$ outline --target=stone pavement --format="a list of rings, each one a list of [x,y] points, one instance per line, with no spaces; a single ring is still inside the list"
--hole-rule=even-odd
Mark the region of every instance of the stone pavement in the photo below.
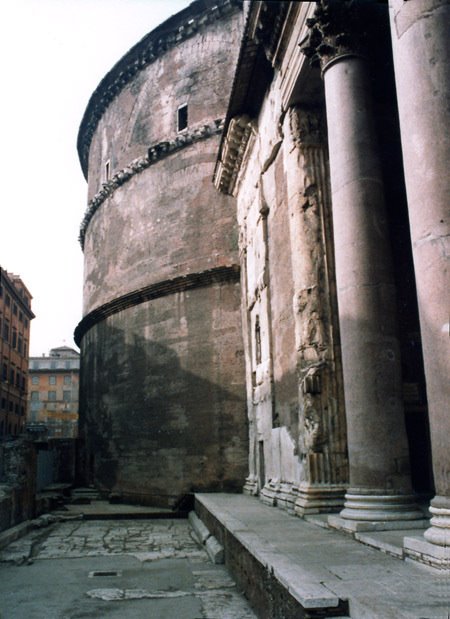
[[[108,521],[74,519],[35,530],[11,544],[0,552],[0,619],[79,619],[83,618],[178,619],[256,619],[254,614],[223,566],[212,564],[203,548],[194,540],[187,520],[126,520]]]
[[[402,536],[422,535],[423,531],[378,532],[360,536],[361,541],[357,541],[347,534],[324,527],[324,519],[317,519],[315,524],[291,515],[280,509],[262,504],[257,498],[242,495],[220,494],[196,494],[195,511],[202,521],[225,548],[225,562],[232,574],[245,591],[260,618],[264,619],[348,616],[352,619],[450,619],[450,577],[437,570],[393,556],[397,553]]]

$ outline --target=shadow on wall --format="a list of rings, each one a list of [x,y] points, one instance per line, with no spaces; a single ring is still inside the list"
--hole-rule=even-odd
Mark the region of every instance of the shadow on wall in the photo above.
[[[103,494],[114,493],[129,502],[172,506],[182,495],[195,491],[240,491],[247,473],[247,421],[243,375],[239,376],[239,367],[243,365],[242,355],[226,342],[226,333],[213,343],[210,337],[184,337],[177,333],[169,334],[161,321],[151,326],[152,336],[170,342],[170,347],[137,334],[146,328],[135,324],[131,335],[129,325],[111,326],[107,323],[126,322],[125,312],[94,326],[83,338],[82,349],[80,402],[80,431],[83,441],[81,465],[84,471],[85,482],[94,484]],[[233,358],[231,365],[228,361],[230,354]]]

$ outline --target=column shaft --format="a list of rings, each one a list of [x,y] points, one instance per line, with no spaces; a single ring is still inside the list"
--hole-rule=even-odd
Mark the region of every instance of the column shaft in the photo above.
[[[424,535],[427,540],[439,546],[450,545],[450,459],[449,455],[450,411],[449,270],[450,240],[449,208],[450,182],[448,164],[450,157],[449,112],[450,78],[448,25],[450,21],[450,5],[448,1],[426,0],[419,2],[405,2],[391,0],[391,27],[405,175],[417,289],[430,421],[433,465],[437,497],[431,502],[432,526]]]
[[[408,451],[401,394],[400,353],[396,330],[396,303],[382,181],[377,142],[373,122],[370,86],[368,81],[366,61],[360,57],[348,54],[334,59],[324,67],[324,76],[328,125],[336,270],[347,420],[350,469],[350,488],[346,496],[346,507],[340,516],[354,520],[389,520],[419,518],[420,514],[414,506],[411,495]]]

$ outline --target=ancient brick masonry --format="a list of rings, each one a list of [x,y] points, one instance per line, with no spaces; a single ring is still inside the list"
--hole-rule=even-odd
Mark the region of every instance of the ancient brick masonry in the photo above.
[[[111,493],[126,500],[171,506],[193,490],[239,490],[246,476],[247,440],[236,227],[232,199],[216,194],[211,179],[232,78],[233,58],[237,54],[242,25],[241,3],[227,0],[216,5],[199,0],[169,20],[134,47],[104,79],[92,97],[80,129],[78,152],[89,183],[89,204],[79,233],[85,256],[84,317],[75,334],[81,348],[81,433],[84,439],[83,466],[86,481],[95,484],[106,496]]]

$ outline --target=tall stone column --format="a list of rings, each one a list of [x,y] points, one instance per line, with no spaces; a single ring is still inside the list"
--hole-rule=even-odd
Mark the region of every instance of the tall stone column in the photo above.
[[[358,33],[364,31],[360,19],[368,19],[359,9],[367,9],[370,3],[354,3],[338,0],[318,2],[314,17],[310,21],[310,38],[303,51],[320,62],[324,78],[328,132],[336,270],[344,381],[350,475],[350,483],[340,521],[330,518],[331,524],[355,530],[362,520],[366,529],[371,521],[376,528],[398,527],[398,520],[411,521],[423,517],[414,502],[411,488],[408,450],[401,393],[400,351],[396,330],[396,304],[382,180],[377,141],[374,127],[368,67]]]
[[[450,242],[450,176],[447,169],[450,156],[449,120],[450,78],[448,25],[450,21],[450,4],[448,0],[422,0],[418,2],[406,2],[391,0],[391,29],[405,175],[420,319],[429,412],[434,476],[437,496],[431,502],[431,527],[425,532],[428,548],[423,543],[419,550],[413,540],[408,540],[411,551],[429,555],[431,563],[450,568],[450,551],[444,552],[443,547],[450,546],[450,452],[449,447],[450,425],[450,405],[449,270]]]

